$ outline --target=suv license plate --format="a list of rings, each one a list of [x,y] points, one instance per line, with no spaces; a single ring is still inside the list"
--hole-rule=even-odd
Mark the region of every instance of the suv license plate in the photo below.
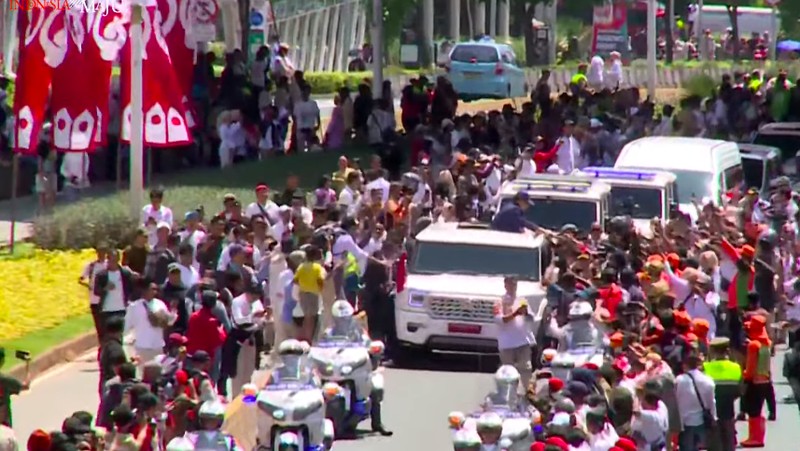
[[[448,333],[475,334],[480,334],[482,330],[482,326],[478,325],[470,324],[448,323]]]

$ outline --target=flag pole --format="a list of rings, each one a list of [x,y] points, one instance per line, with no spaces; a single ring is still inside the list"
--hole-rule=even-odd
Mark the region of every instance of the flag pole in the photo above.
[[[131,85],[130,102],[131,106],[130,143],[130,186],[129,190],[130,198],[130,209],[132,217],[138,220],[144,197],[143,164],[144,155],[143,150],[143,85],[142,58],[143,48],[142,35],[144,7],[144,0],[135,0],[131,3],[132,13],[130,32],[131,46]]]
[[[16,206],[18,194],[19,161],[19,157],[18,153],[14,152],[12,160],[11,194],[10,211],[9,249],[12,256],[14,254],[16,237],[15,231],[16,227]]]

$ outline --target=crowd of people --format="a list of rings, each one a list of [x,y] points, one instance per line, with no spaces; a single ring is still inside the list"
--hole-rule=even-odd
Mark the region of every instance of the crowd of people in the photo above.
[[[278,363],[277,347],[288,338],[313,342],[330,319],[332,302],[346,299],[365,319],[370,338],[384,341],[388,366],[396,356],[393,296],[414,251],[414,237],[433,222],[487,221],[500,231],[544,234],[550,259],[542,278],[553,317],[537,340],[515,295],[515,280],[506,279],[507,294],[497,308],[498,322],[515,340],[501,340],[501,363],[514,366],[531,407],[539,413],[536,450],[663,450],[734,449],[736,417],[746,415],[750,434],[741,445],[764,446],[767,420],[776,415],[770,363],[775,346],[788,329],[791,347],[784,373],[800,397],[800,285],[797,281],[796,201],[790,187],[782,185],[766,200],[745,186],[729,205],[699,205],[697,222],[677,214],[668,223],[652,222],[652,238],[639,235],[625,216],[584,231],[566,223],[560,230],[544,230],[523,219],[529,200],[523,194],[498,212],[499,193],[508,182],[542,173],[569,174],[586,166],[611,166],[624,143],[649,135],[745,139],[764,123],[800,117],[800,92],[783,71],[770,78],[761,73],[725,75],[712,99],[687,98],[679,105],[657,105],[634,88],[607,87],[588,79],[585,66],[580,69],[569,92],[553,97],[545,70],[527,103],[484,113],[458,114],[457,92],[444,76],[431,85],[423,76],[403,88],[400,101],[402,134],[398,133],[389,85],[376,101],[365,83],[353,101],[343,88],[325,138],[316,143],[320,111],[299,101],[291,109],[280,105],[281,89],[298,92],[304,102],[311,102],[300,71],[280,74],[274,91],[266,84],[254,97],[232,95],[220,122],[219,164],[258,155],[259,141],[268,141],[267,151],[304,150],[316,145],[333,150],[350,140],[365,140],[377,153],[366,163],[344,157],[307,193],[300,188],[316,182],[289,176],[283,190],[274,194],[266,183],[256,185],[249,200],[226,194],[220,212],[172,212],[168,193],[153,189],[130,247],[120,250],[98,245],[96,258],[80,277],[90,289],[90,305],[100,343],[97,415],[76,411],[58,432],[35,431],[27,446],[33,450],[161,448],[177,437],[217,440],[221,450],[236,447],[221,431],[224,405],[250,383],[254,370]],[[558,379],[547,366],[533,373],[534,363],[523,349],[557,344],[573,320],[586,320],[608,342],[609,358],[573,370],[568,380]],[[255,100],[275,132],[257,132],[244,148],[227,134]],[[456,433],[456,449],[475,449],[474,438],[485,441],[498,426],[490,414],[475,430]],[[598,75],[616,75],[613,62],[607,74],[601,59]],[[125,336],[132,336],[133,355],[126,352]],[[289,69],[287,58],[273,67],[272,71]],[[587,302],[590,313],[573,306]],[[379,422],[372,429],[388,432]],[[227,76],[244,76],[238,69]]]

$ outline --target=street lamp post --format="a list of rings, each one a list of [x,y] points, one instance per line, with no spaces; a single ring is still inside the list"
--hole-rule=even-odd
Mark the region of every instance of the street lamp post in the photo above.
[[[130,182],[129,192],[130,196],[130,211],[133,218],[138,219],[143,203],[144,196],[143,163],[144,158],[143,145],[143,77],[142,67],[143,63],[143,48],[142,35],[144,7],[144,0],[134,0],[131,5],[132,11],[130,32],[131,46],[131,90],[130,97],[131,113],[130,136],[130,172],[129,176]]]
[[[374,98],[379,100],[382,96],[383,76],[383,56],[384,52],[383,45],[383,19],[382,0],[372,0],[372,11],[373,19],[371,28],[373,53],[372,70],[372,89]]]
[[[657,0],[648,0],[647,17],[647,64],[648,94],[651,99],[655,99],[656,79],[656,67],[657,63],[656,58],[657,47],[656,24],[656,20]]]

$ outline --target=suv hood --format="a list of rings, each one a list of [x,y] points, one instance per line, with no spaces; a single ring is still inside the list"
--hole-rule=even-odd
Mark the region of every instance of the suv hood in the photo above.
[[[462,294],[468,296],[483,296],[495,298],[502,297],[505,293],[502,276],[487,276],[444,274],[437,275],[417,274],[409,274],[407,285],[409,290],[424,293],[444,293],[457,295]],[[518,284],[518,296],[523,297],[543,295],[544,291],[541,286],[540,282],[534,282],[520,280]]]

